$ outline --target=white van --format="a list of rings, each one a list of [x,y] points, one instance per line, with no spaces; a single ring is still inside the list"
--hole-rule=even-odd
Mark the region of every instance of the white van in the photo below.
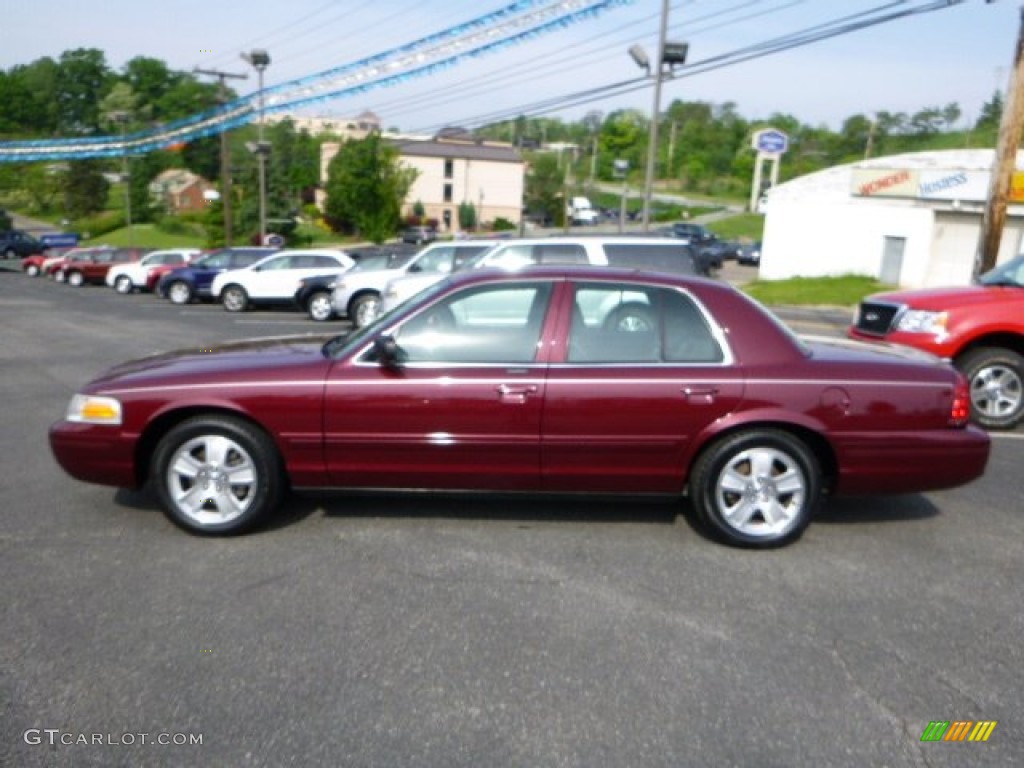
[[[702,274],[692,248],[676,239],[658,237],[602,236],[581,236],[507,240],[498,243],[462,268],[480,268],[493,267],[512,270],[535,264],[584,264],[693,275]],[[383,293],[383,312],[389,311],[420,291],[440,281],[445,276],[433,274],[397,277],[389,281]]]

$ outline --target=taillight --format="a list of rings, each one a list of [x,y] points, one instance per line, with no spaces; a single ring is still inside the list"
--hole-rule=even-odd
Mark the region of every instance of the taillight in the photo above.
[[[965,427],[970,418],[970,391],[968,383],[965,377],[960,373],[956,371],[956,376],[949,420],[950,426],[959,427]]]

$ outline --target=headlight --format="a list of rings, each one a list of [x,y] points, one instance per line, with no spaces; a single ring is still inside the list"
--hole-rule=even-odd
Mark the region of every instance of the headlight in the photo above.
[[[912,333],[926,333],[941,335],[945,333],[948,316],[947,312],[938,312],[919,310],[909,310],[902,314],[897,323],[897,330]]]
[[[120,425],[122,421],[122,411],[120,402],[114,398],[91,395],[77,394],[72,397],[67,410],[66,420],[72,422],[111,425]]]

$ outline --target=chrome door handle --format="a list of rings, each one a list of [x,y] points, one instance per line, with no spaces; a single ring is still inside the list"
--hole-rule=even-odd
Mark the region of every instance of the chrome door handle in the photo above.
[[[713,403],[719,391],[717,387],[712,386],[708,387],[683,387],[682,392],[684,396],[688,401],[696,403],[708,404]]]
[[[525,403],[529,395],[538,393],[538,386],[534,385],[515,385],[501,384],[496,387],[496,390],[503,401],[518,404]]]

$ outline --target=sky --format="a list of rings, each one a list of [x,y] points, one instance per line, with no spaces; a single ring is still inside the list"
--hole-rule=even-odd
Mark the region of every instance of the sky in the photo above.
[[[891,11],[929,5],[931,0],[676,0],[670,3],[668,40],[689,43],[688,63],[662,86],[661,109],[674,100],[734,103],[740,116],[756,121],[777,113],[793,115],[802,123],[838,129],[848,116],[883,111],[908,113],[958,102],[965,128],[997,90],[1005,92],[1020,27],[1021,5],[1011,0],[970,0],[749,61],[708,70],[706,64],[716,57],[833,20],[877,8]],[[115,71],[136,55],[157,58],[175,69],[190,71],[196,67],[250,75],[230,82],[240,96],[256,91],[258,81],[239,53],[264,48],[272,59],[265,74],[267,87],[309,76],[397,47],[503,7],[511,0],[179,0],[158,3],[152,0],[0,0],[0,13],[5,31],[0,60],[2,70],[77,48],[99,48]],[[497,115],[535,114],[539,103],[644,75],[626,51],[638,43],[651,55],[656,49],[663,0],[636,0],[593,18],[436,74],[303,110],[300,114],[349,118],[371,109],[387,128],[430,133],[448,124],[473,127]],[[543,114],[575,121],[588,112],[635,108],[649,114],[654,104],[650,78],[629,94],[603,96],[589,103]]]

